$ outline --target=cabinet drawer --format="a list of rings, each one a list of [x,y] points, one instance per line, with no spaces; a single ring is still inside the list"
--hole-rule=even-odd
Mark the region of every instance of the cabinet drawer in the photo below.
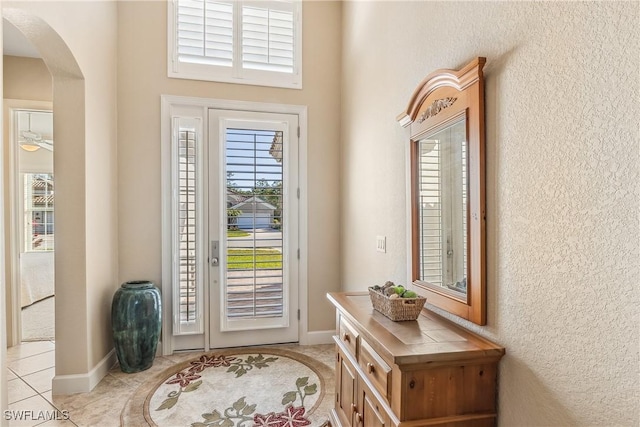
[[[366,376],[378,391],[389,400],[390,396],[388,391],[388,387],[391,383],[390,379],[391,373],[391,369],[389,366],[364,339],[361,339],[360,346],[360,355],[358,359],[359,364]]]
[[[341,341],[345,344],[352,356],[357,357],[358,339],[359,335],[355,328],[343,317],[341,315],[339,325],[339,337]]]

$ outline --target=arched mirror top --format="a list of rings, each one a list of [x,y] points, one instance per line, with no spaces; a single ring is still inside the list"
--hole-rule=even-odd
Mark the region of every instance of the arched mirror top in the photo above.
[[[482,70],[486,60],[480,56],[459,70],[438,70],[428,75],[418,86],[410,98],[407,108],[396,118],[401,125],[410,128],[410,190],[411,208],[409,214],[412,247],[410,263],[411,279],[416,290],[427,298],[428,303],[480,325],[486,324],[485,236],[484,94]]]
[[[483,80],[483,75],[482,70],[487,59],[483,57],[478,57],[461,69],[457,70],[443,69],[435,71],[427,76],[415,89],[405,110],[397,117],[397,121],[404,127],[416,121],[421,108],[432,93],[438,89],[449,87],[458,92],[462,92],[475,83]]]

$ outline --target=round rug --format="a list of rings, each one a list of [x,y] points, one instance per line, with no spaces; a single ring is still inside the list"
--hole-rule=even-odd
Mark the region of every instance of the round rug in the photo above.
[[[328,393],[333,396],[333,371],[322,363],[298,352],[272,348],[249,348],[245,349],[224,350],[203,354],[173,366],[154,376],[138,388],[123,410],[121,416],[121,426],[136,426],[145,425],[163,427],[183,426],[202,427],[303,426],[323,426],[327,421],[333,398],[324,396]]]

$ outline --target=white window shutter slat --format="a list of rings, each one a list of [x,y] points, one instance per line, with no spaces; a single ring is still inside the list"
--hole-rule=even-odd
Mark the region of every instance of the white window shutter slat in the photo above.
[[[301,0],[272,1],[268,0],[173,0],[175,5],[172,14],[175,27],[170,38],[170,57],[173,62],[170,66],[170,76],[181,78],[199,78],[205,80],[287,87],[301,88],[301,54],[300,50],[302,33],[300,28]]]
[[[242,10],[242,67],[250,69],[290,73],[294,73],[294,15],[292,10],[284,11],[266,7],[244,6]]]
[[[172,118],[172,187],[174,194],[172,210],[172,254],[173,310],[174,316],[173,335],[199,334],[203,332],[202,315],[204,304],[204,271],[205,243],[202,236],[203,213],[202,196],[202,142],[201,127],[197,118],[176,117]]]
[[[180,62],[231,67],[233,60],[233,4],[229,2],[216,2],[201,0],[180,0],[178,4],[178,27],[177,32],[178,58]]]

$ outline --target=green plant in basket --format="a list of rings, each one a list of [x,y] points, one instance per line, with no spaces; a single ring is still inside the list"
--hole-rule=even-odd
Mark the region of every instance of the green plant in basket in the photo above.
[[[419,296],[413,291],[405,289],[403,285],[395,285],[392,281],[388,281],[382,286],[375,285],[371,288],[376,291],[390,298],[416,298]]]

